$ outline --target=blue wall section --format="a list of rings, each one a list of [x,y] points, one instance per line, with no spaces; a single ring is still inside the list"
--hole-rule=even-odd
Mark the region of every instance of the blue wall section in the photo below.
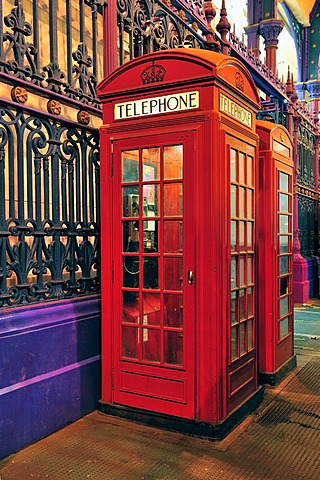
[[[42,304],[37,306],[0,310],[0,459],[80,418],[96,408],[100,395],[100,301],[98,297],[85,297],[83,298]]]

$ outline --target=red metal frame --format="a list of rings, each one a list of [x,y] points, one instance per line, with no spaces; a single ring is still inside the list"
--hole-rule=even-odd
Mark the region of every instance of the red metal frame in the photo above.
[[[183,221],[185,232],[183,253],[184,274],[183,283],[183,315],[184,319],[183,332],[183,365],[167,365],[162,357],[159,363],[147,361],[124,358],[119,351],[114,350],[113,364],[115,365],[113,399],[114,402],[142,408],[151,401],[154,410],[163,413],[169,413],[187,418],[194,418],[194,331],[195,327],[194,314],[194,285],[189,285],[187,281],[187,270],[194,270],[194,230],[190,227],[193,223],[193,166],[192,162],[194,142],[194,133],[173,133],[163,131],[161,135],[144,136],[138,139],[121,140],[114,142],[114,197],[116,201],[114,205],[114,226],[113,230],[114,238],[113,258],[114,270],[113,297],[117,300],[114,304],[114,319],[121,318],[122,303],[118,293],[121,289],[122,281],[122,240],[121,214],[122,204],[120,167],[121,163],[119,159],[122,151],[133,149],[139,145],[139,149],[150,147],[162,147],[179,144],[183,145],[184,155],[183,161],[184,165],[183,188],[191,194],[184,196]],[[141,287],[141,274],[139,291],[151,294],[155,292],[162,299],[166,292],[170,293],[164,289],[163,274],[163,263],[166,259],[177,258],[171,254],[163,254],[162,236],[163,216],[160,212],[155,218],[159,225],[159,247],[157,252],[147,258],[159,258],[159,287],[152,290]],[[164,351],[163,339],[165,334],[169,332],[177,332],[181,330],[165,327],[162,322],[158,327],[144,327],[146,331],[158,333],[161,343],[160,354]],[[115,346],[121,345],[121,324],[115,327],[115,334],[114,338]],[[142,326],[140,322],[140,326],[126,326],[139,331],[142,337]],[[140,258],[140,267],[142,264],[142,251],[136,255]],[[134,378],[135,384],[129,385],[130,380]],[[159,186],[163,186],[164,180],[160,179]],[[178,291],[171,291],[172,295],[181,293]],[[138,344],[142,348],[143,340]],[[152,389],[158,392],[157,397]]]
[[[259,269],[260,273],[259,282],[259,370],[267,381],[267,376],[274,376],[293,356],[293,298],[292,294],[293,282],[293,174],[292,143],[288,132],[284,127],[263,121],[257,121],[257,131],[260,137],[260,175],[258,201],[259,211],[258,217],[260,221],[258,230],[259,240]],[[281,318],[289,318],[289,332],[280,339],[279,330],[279,324],[281,317],[279,305],[280,299],[288,299],[289,309]],[[287,290],[280,296],[280,275],[279,268],[281,255],[289,263],[282,277],[287,283]],[[288,211],[280,211],[279,198],[281,191],[284,196],[288,197]],[[280,234],[279,219],[281,215],[289,220],[287,230]],[[279,183],[279,174],[287,176],[289,186],[281,190]],[[282,254],[280,250],[280,238],[288,238],[288,246]]]
[[[231,291],[228,295],[228,306],[230,318],[230,325],[228,336],[228,412],[251,392],[257,388],[257,369],[256,356],[257,352],[256,335],[257,314],[255,304],[256,282],[255,278],[256,266],[255,223],[256,218],[255,205],[255,192],[257,176],[256,152],[257,146],[256,140],[242,136],[238,139],[228,134],[225,139],[228,146],[227,158],[228,164],[228,175],[230,179],[230,212],[229,245],[233,243],[232,236],[236,237],[234,246],[231,246],[231,255],[228,260],[230,276]],[[234,187],[234,207],[231,203],[231,191]],[[235,168],[231,172],[231,159],[232,151]],[[235,279],[231,278],[235,269]],[[232,232],[231,224],[235,225]],[[250,273],[248,276],[248,268],[250,268]],[[233,303],[231,299],[233,294]]]

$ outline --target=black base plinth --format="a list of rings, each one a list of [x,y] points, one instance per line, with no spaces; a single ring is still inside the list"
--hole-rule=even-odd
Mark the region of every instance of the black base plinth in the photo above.
[[[271,373],[265,372],[259,372],[259,380],[261,384],[266,384],[272,386],[276,386],[297,366],[296,355],[294,355],[276,371]]]
[[[206,438],[217,441],[224,438],[238,425],[259,405],[263,398],[264,387],[259,387],[259,389],[253,394],[235,410],[224,419],[218,423],[212,423],[186,419],[182,418],[153,412],[127,406],[106,403],[101,401],[99,403],[98,409],[103,413],[123,418],[147,425],[161,428],[199,437]]]

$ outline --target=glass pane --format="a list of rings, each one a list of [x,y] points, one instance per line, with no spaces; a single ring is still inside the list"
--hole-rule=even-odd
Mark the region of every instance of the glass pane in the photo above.
[[[279,172],[279,189],[285,191],[289,191],[289,175],[286,174],[282,172]]]
[[[148,325],[156,325],[156,326],[160,325],[161,319],[160,299],[160,295],[158,294],[143,293],[143,324]]]
[[[230,180],[232,181],[236,181],[236,151],[233,149],[231,149],[230,152]]]
[[[164,258],[164,288],[167,290],[177,290],[181,291],[183,286],[183,263],[182,258]]]
[[[138,252],[139,250],[139,221],[125,221],[122,223],[123,229],[123,240],[122,244],[123,252]]]
[[[158,251],[158,221],[144,221],[143,224],[143,240],[144,252],[149,252],[149,253]]]
[[[247,218],[251,219],[253,214],[253,191],[249,189],[247,189],[247,214]]]
[[[132,291],[124,291],[123,294],[122,320],[123,323],[139,323],[139,317],[140,313],[139,306],[139,296],[138,292]]]
[[[121,152],[122,166],[122,182],[135,182],[139,181],[139,150],[133,150]]]
[[[127,291],[122,293],[122,323],[139,323],[140,308],[139,307],[139,293],[135,291]]]
[[[139,286],[139,257],[133,256],[127,256],[123,257],[123,286],[126,287],[138,288]]]
[[[159,201],[159,186],[157,185],[143,185],[143,211],[140,213],[145,217],[153,217],[158,215],[159,213],[159,209],[158,205]]]
[[[123,326],[122,329],[122,356],[125,357],[137,359],[139,358],[138,339],[138,335],[139,331],[138,328]]]
[[[253,261],[252,263],[252,258],[253,257],[249,256],[247,258],[247,284],[251,284],[252,282],[252,267]]]
[[[232,257],[231,260],[231,289],[232,289],[237,287],[237,259],[236,257]]]
[[[247,291],[247,307],[248,311],[247,313],[248,317],[252,316],[253,312],[253,288],[248,288]]]
[[[279,322],[280,330],[280,338],[282,338],[288,334],[289,332],[289,318],[287,317]]]
[[[245,260],[243,256],[241,256],[239,260],[239,280],[240,282],[239,286],[244,286],[245,284]]]
[[[122,188],[122,196],[123,202],[122,213],[123,217],[135,217],[139,215],[139,203],[138,186],[127,186]]]
[[[245,337],[245,325],[243,322],[241,325],[240,323],[240,328],[239,332],[240,336],[240,355],[241,355],[246,352]]]
[[[156,257],[143,257],[143,287],[145,288],[149,288],[153,289],[158,288],[159,284],[158,273],[158,258]]]
[[[284,278],[280,278],[279,283],[279,295],[281,296],[285,295],[289,293],[288,288],[289,290],[289,277],[282,277]]]
[[[248,351],[252,349],[253,347],[253,320],[249,320],[247,323],[247,340],[248,344],[247,345]]]
[[[289,251],[289,238],[290,237],[281,235],[282,236],[279,236],[280,249],[280,253],[288,253]]]
[[[237,292],[231,292],[231,324],[237,323],[238,319],[237,318]]]
[[[289,257],[287,256],[282,256],[280,257],[279,258],[279,267],[280,275],[282,275],[288,273],[289,273]]]
[[[180,328],[184,327],[183,326],[183,299],[182,295],[164,295],[164,322],[165,326]]]
[[[183,178],[183,145],[178,145],[174,146],[164,146],[164,179],[179,179]]]
[[[243,153],[239,152],[239,183],[244,184],[245,182],[245,167],[246,169],[245,160],[245,156]]]
[[[253,157],[249,156],[247,156],[247,185],[249,186],[253,186]]]
[[[236,232],[237,222],[235,221],[231,221],[230,237],[231,249],[233,252],[236,248]]]
[[[156,362],[160,362],[161,358],[160,357],[160,330],[156,329],[150,329],[144,328],[142,331],[142,354],[143,360],[147,361]]]
[[[279,229],[280,233],[289,233],[289,216],[287,215],[279,215]]]
[[[280,193],[279,196],[279,210],[282,212],[288,212],[289,210],[289,196],[285,194]]]
[[[164,248],[164,253],[182,253],[183,247],[183,225],[182,221],[164,221],[163,224],[164,231],[163,234],[164,242],[163,240]]]
[[[245,188],[239,188],[239,217],[245,218]]]
[[[182,332],[174,332],[164,331],[164,362],[168,364],[183,365],[183,336]]]
[[[244,250],[245,246],[245,222],[241,221],[239,223],[239,246],[240,250]]]
[[[285,297],[280,299],[280,317],[284,316],[284,315],[289,313],[289,297]]]
[[[240,320],[245,319],[245,290],[240,290],[239,293],[239,304]]]
[[[230,213],[231,217],[235,217],[237,216],[236,211],[236,197],[237,187],[233,185],[231,185],[230,200]]]
[[[156,180],[160,178],[160,148],[156,147],[157,148],[148,148],[142,150],[143,172],[142,171],[143,177],[143,181]]]
[[[139,215],[139,197],[137,193],[137,188],[138,187],[127,187],[123,189],[123,216],[126,217],[138,217]],[[136,193],[129,193],[130,190],[136,192]]]
[[[237,350],[237,335],[238,329],[237,327],[233,327],[231,330],[231,359],[233,360],[238,357]]]
[[[247,222],[247,248],[251,250],[252,250],[253,246],[253,223],[251,222]]]
[[[174,183],[172,184],[165,184],[163,188],[164,192],[164,196],[163,201],[164,208],[163,215],[166,216],[182,216],[183,208],[182,187],[182,183]]]

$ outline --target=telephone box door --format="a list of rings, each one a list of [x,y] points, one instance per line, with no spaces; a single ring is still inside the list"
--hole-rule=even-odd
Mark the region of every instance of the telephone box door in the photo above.
[[[193,419],[195,402],[194,383],[195,318],[194,311],[194,274],[193,180],[194,140],[191,132],[117,140],[113,142],[113,265],[114,271],[113,282],[114,316],[112,321],[113,335],[113,402],[120,404]]]

